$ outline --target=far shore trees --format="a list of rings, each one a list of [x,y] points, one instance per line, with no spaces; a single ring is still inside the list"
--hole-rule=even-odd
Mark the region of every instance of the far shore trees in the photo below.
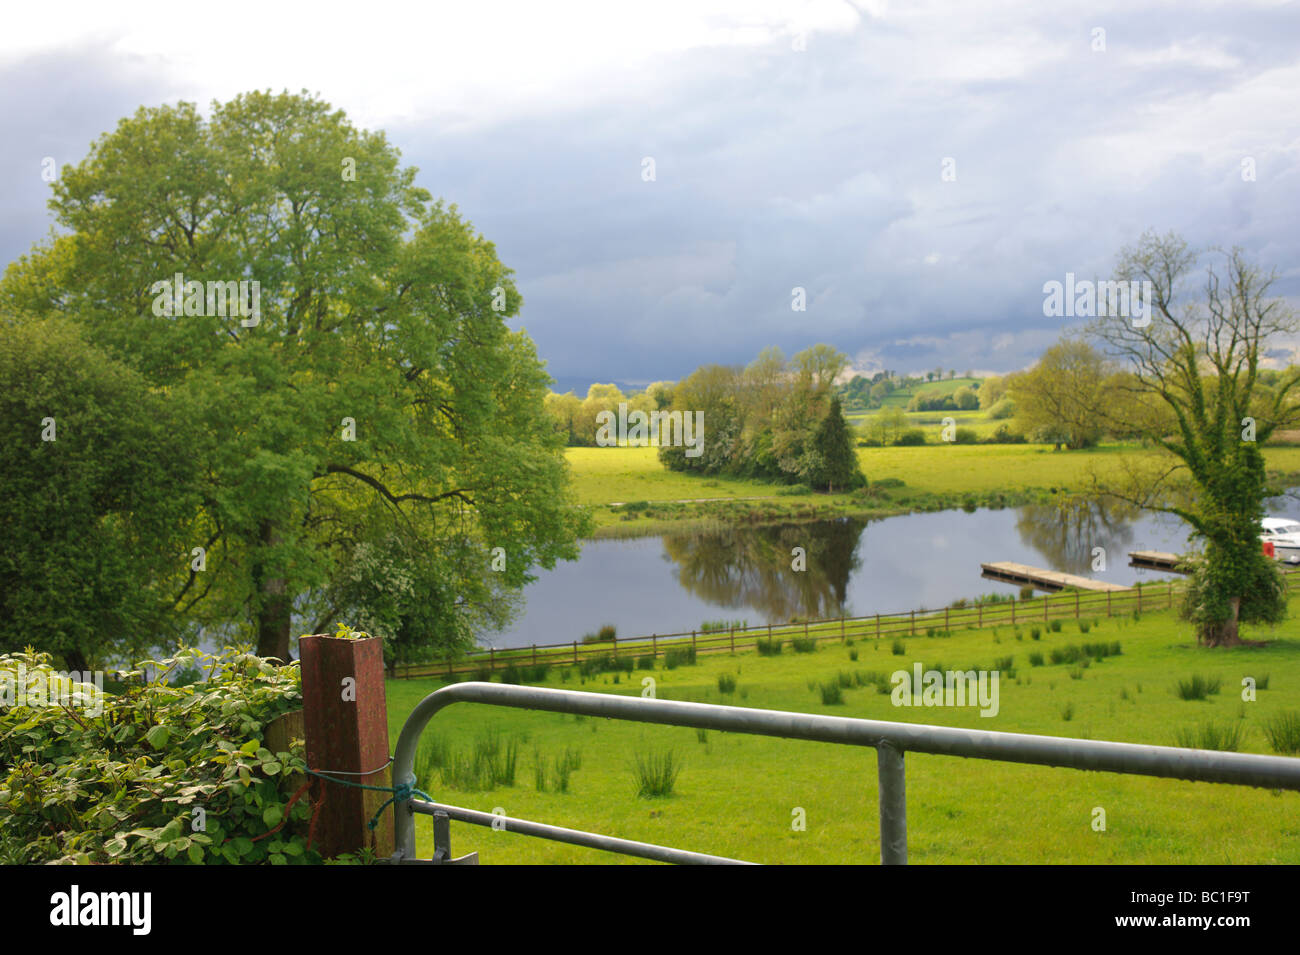
[[[1169,454],[1158,467],[1131,467],[1126,480],[1099,485],[1107,493],[1145,508],[1176,514],[1205,545],[1203,557],[1195,562],[1182,614],[1196,626],[1199,643],[1213,647],[1238,645],[1240,623],[1278,623],[1286,613],[1286,594],[1274,563],[1262,553],[1259,534],[1269,492],[1261,446],[1274,432],[1300,422],[1300,368],[1272,374],[1260,368],[1270,348],[1291,343],[1297,331],[1296,316],[1271,292],[1276,276],[1251,263],[1240,248],[1200,256],[1177,235],[1148,233],[1119,255],[1116,279],[1152,283],[1151,321],[1142,325],[1123,318],[1098,319],[1090,329],[1096,340],[1125,365],[1126,374],[1116,381],[1124,399],[1113,402],[1114,427],[1130,429]],[[1207,257],[1199,301],[1194,300],[1192,269]]]
[[[848,430],[832,388],[847,365],[847,357],[828,345],[818,344],[786,360],[779,348],[767,348],[745,369],[709,364],[698,369],[674,387],[672,408],[681,412],[702,412],[705,429],[702,454],[691,458],[682,447],[663,446],[658,457],[668,469],[758,477],[821,488],[851,488],[862,481]],[[852,459],[852,468],[847,470],[843,447]]]
[[[1022,431],[1034,439],[1075,450],[1095,445],[1104,433],[1103,420],[1110,387],[1109,380],[1116,370],[1102,353],[1086,341],[1068,338],[1049,348],[1034,368],[1007,378],[1007,390],[1015,404],[1017,424]]]

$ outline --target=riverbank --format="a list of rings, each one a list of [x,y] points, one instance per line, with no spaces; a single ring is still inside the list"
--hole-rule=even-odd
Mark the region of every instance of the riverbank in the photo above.
[[[1109,444],[1083,451],[1054,451],[1050,445],[930,445],[918,447],[858,448],[858,457],[870,486],[850,493],[821,493],[748,479],[684,474],[663,469],[654,448],[569,448],[567,454],[579,503],[591,509],[594,525],[593,538],[626,538],[734,526],[825,520],[848,516],[877,518],[922,511],[1009,507],[1048,502],[1062,495],[1089,493],[1095,479],[1113,477],[1131,457],[1155,459],[1162,455],[1135,445]],[[1300,486],[1300,446],[1265,447],[1271,480],[1279,487]]]

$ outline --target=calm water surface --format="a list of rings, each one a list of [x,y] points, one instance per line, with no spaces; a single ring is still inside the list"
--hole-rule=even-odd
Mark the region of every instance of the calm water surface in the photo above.
[[[992,592],[1016,593],[1018,586],[982,578],[981,562],[1011,561],[1121,584],[1168,578],[1169,574],[1129,567],[1127,551],[1140,550],[1188,551],[1186,526],[1176,519],[1160,515],[1118,514],[1094,504],[1065,513],[1052,504],[1009,509],[923,513],[873,520],[849,519],[631,539],[589,541],[577,561],[558,565],[525,589],[525,611],[511,630],[486,636],[482,643],[499,647],[570,642],[608,622],[616,626],[619,638],[691,630],[706,620],[743,620],[752,625],[790,621],[791,617],[861,615],[943,607],[955,600]],[[803,547],[808,555],[806,572],[791,570],[792,548]],[[1280,502],[1269,512],[1288,517],[1300,513],[1294,502]],[[1093,548],[1105,548],[1105,571],[1093,571]]]

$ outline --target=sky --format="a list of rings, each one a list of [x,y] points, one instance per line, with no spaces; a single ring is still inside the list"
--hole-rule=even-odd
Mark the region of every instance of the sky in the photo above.
[[[791,354],[820,341],[838,346],[858,370],[1007,372],[1028,366],[1076,320],[1044,316],[1044,283],[1110,275],[1118,252],[1149,229],[1177,232],[1198,249],[1238,246],[1279,275],[1275,291],[1300,306],[1300,6],[1277,2],[863,2],[497,2],[289,6],[235,2],[192,9],[174,3],[21,5],[7,11],[0,52],[0,262],[24,253],[51,229],[42,162],[79,162],[95,139],[142,105],[222,101],[253,88],[315,92],[363,128],[382,128],[431,193],[456,204],[514,272],[525,303],[515,324],[528,330],[561,391],[607,380],[630,385],[681,378],[703,363],[744,364],[769,344]]]

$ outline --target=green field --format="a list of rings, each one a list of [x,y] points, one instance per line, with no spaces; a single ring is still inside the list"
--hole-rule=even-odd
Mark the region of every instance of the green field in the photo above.
[[[1266,647],[1210,651],[1195,647],[1189,628],[1163,612],[1100,621],[1085,636],[1071,620],[1033,641],[1030,624],[987,630],[905,639],[905,654],[892,654],[890,642],[823,643],[815,653],[761,657],[751,652],[701,656],[698,666],[635,672],[614,685],[612,674],[562,682],[557,668],[542,686],[639,695],[644,676],[654,677],[661,698],[1003,731],[1172,745],[1177,731],[1210,721],[1243,726],[1241,752],[1269,752],[1263,722],[1283,710],[1300,710],[1300,620],[1246,636],[1272,640]],[[515,784],[486,792],[454,792],[432,778],[419,783],[438,800],[560,825],[766,863],[871,863],[879,861],[875,755],[870,749],[709,732],[702,741],[695,730],[459,704],[438,715],[425,733],[460,751],[489,729],[521,738]],[[913,863],[1300,863],[1300,793],[919,755],[907,756],[909,853]],[[845,689],[843,705],[824,705],[809,681],[830,681],[856,670],[889,673],[918,661],[939,669],[989,669],[1010,655],[1017,678],[1001,680],[999,715],[983,719],[974,708],[897,708],[872,686]],[[484,863],[602,863],[635,860],[454,822],[454,854],[478,850]],[[637,754],[670,748],[685,764],[671,797],[636,797],[632,767]],[[1121,641],[1122,653],[1080,669],[1068,664],[1030,666],[1029,654],[1091,641]],[[550,762],[567,746],[582,751],[567,794],[534,789],[534,748]],[[388,702],[392,739],[415,703],[441,681],[389,681]],[[1196,673],[1220,677],[1223,689],[1204,700],[1182,701],[1172,690],[1177,679]],[[1255,702],[1241,702],[1241,677],[1270,680]],[[420,856],[431,854],[431,824],[417,820]],[[717,687],[719,674],[734,675],[738,688],[726,696]],[[800,807],[806,815],[806,831],[792,830],[792,812]],[[1091,828],[1095,806],[1106,812],[1106,832]]]
[[[1103,477],[1117,473],[1125,456],[1156,456],[1132,445],[1108,444],[1086,451],[1054,451],[1050,445],[973,445],[935,444],[917,447],[858,448],[862,471],[871,482],[892,478],[904,481],[904,486],[870,497],[848,494],[782,495],[782,485],[720,476],[700,476],[668,471],[659,463],[656,448],[568,448],[566,453],[579,503],[592,506],[598,535],[616,532],[659,532],[676,522],[702,518],[724,522],[740,514],[752,520],[755,511],[776,508],[771,516],[797,519],[846,513],[892,513],[916,507],[961,507],[972,495],[987,504],[989,497],[1002,496],[1007,504],[1017,503],[1028,493],[1088,492],[1094,473]],[[1300,447],[1280,446],[1264,449],[1269,468],[1285,476],[1300,472]],[[606,506],[612,503],[689,501],[714,498],[735,501],[733,505],[681,504],[646,515]]]

